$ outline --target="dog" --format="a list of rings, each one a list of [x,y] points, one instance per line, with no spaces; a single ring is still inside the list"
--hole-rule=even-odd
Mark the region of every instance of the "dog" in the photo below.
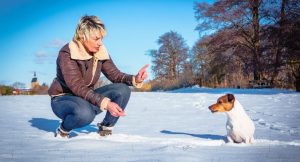
[[[240,143],[245,143],[247,144],[254,143],[254,134],[255,128],[254,124],[250,118],[246,113],[243,107],[239,102],[234,96],[233,94],[226,94],[226,95],[219,97],[216,104],[214,104],[208,107],[212,113],[219,112],[225,112],[227,115],[227,121],[226,125],[227,135],[227,139],[229,142]]]

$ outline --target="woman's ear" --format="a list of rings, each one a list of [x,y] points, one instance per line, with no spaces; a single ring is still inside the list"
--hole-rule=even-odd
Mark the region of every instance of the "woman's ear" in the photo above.
[[[87,36],[83,35],[81,37],[80,35],[80,39],[83,41],[86,41],[86,37]]]
[[[82,41],[86,41],[86,37],[82,32],[78,32],[79,39]]]

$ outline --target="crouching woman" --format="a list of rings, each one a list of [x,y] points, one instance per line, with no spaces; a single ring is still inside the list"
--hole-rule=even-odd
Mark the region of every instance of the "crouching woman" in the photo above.
[[[102,42],[102,40],[106,33],[104,24],[95,16],[83,16],[80,20],[78,24],[72,41],[67,44],[60,50],[57,58],[56,77],[53,81],[48,91],[48,92],[51,97],[51,106],[54,114],[62,120],[56,131],[56,136],[64,137],[68,137],[71,130],[85,126],[91,123],[94,119],[96,115],[102,112],[107,111],[103,121],[97,124],[100,136],[104,136],[112,134],[112,129],[117,122],[119,117],[125,115],[124,110],[129,100],[131,91],[128,86],[132,86],[141,87],[143,80],[147,78],[147,74],[146,69],[148,65],[144,66],[138,73],[137,75],[131,75],[123,73],[116,67]],[[113,84],[107,85],[94,90],[93,86],[97,83],[101,73],[103,73]]]

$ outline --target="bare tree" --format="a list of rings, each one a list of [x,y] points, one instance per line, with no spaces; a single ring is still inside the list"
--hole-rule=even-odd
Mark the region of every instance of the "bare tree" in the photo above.
[[[277,87],[293,88],[300,89],[300,35],[300,1],[294,0],[247,0],[243,1],[235,0],[218,0],[212,4],[202,3],[195,3],[195,11],[196,19],[200,22],[196,28],[201,33],[210,34],[210,37],[202,37],[199,42],[195,44],[196,51],[202,51],[202,55],[205,54],[206,62],[201,66],[206,68],[210,82],[217,84],[222,81],[230,82],[226,76],[229,75],[230,69],[240,69],[240,78],[254,78],[254,80],[267,79]],[[229,60],[233,61],[231,67],[225,66],[221,71],[219,68],[223,61]],[[237,74],[231,73],[231,78]],[[217,60],[215,57],[219,57]],[[233,55],[230,57],[226,56]]]
[[[280,87],[293,88],[292,86],[300,90],[298,83],[300,74],[298,70],[300,66],[300,52],[299,48],[300,42],[300,18],[300,1],[290,0],[282,0],[280,1],[270,1],[273,2],[268,9],[270,10],[268,17],[273,23],[263,27],[262,39],[263,53],[264,53],[263,57],[266,62],[265,70],[266,74],[270,79],[275,86]]]
[[[284,34],[286,38],[284,47],[285,47],[284,51],[285,56],[282,56],[285,58],[287,67],[289,67],[291,73],[293,78],[292,79],[295,87],[298,92],[300,91],[300,1],[294,0],[289,0],[287,4],[287,8],[286,13],[287,11],[285,23],[286,22],[285,32],[286,31]]]
[[[167,60],[167,55],[163,55],[165,54],[160,53],[156,50],[149,50],[147,54],[148,55],[152,57],[152,64],[153,66],[151,67],[155,77],[157,78],[155,79],[158,79],[167,78],[168,74],[168,67],[166,63],[165,62],[166,58]]]
[[[238,41],[232,46],[242,46],[248,49],[249,53],[244,53],[244,55],[251,55],[251,60],[246,60],[245,64],[251,62],[249,65],[252,70],[254,79],[256,80],[260,79],[261,73],[260,66],[261,68],[261,62],[260,58],[261,54],[260,49],[260,38],[259,38],[261,18],[259,16],[261,12],[260,7],[263,0],[250,0],[246,1],[234,0],[218,0],[212,4],[202,3],[195,3],[195,11],[196,19],[200,22],[196,28],[200,33],[203,32],[209,33],[210,32],[227,29],[234,30],[237,36],[239,36]]]
[[[26,83],[16,82],[12,84],[12,87],[16,89],[24,89],[26,87],[25,84]]]
[[[244,65],[242,60],[241,60],[246,52],[247,52],[247,48],[240,46],[235,45],[240,38],[235,31],[230,29],[226,29],[215,33],[201,39],[194,45],[192,52],[193,67],[193,71],[195,76],[195,82],[201,85],[213,87],[240,87],[242,83],[241,79],[245,78],[244,75],[249,73],[248,69]],[[247,57],[246,60],[250,60]],[[245,87],[248,85],[242,85]]]
[[[175,32],[171,31],[166,33],[159,37],[158,41],[158,45],[160,45],[159,49],[157,50],[150,50],[148,54],[152,57],[152,61],[153,65],[152,69],[154,72],[156,77],[159,78],[164,78],[172,80],[174,80],[178,78],[180,74],[184,72],[184,67],[186,67],[186,63],[188,55],[188,48],[182,36]]]

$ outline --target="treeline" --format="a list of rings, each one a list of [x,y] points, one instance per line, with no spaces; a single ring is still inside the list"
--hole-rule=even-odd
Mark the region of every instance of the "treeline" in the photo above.
[[[186,44],[184,39],[179,33],[172,31],[166,33],[159,37],[158,42],[159,48],[150,50],[147,54],[152,57],[152,69],[155,77],[149,84],[151,85],[150,90],[171,89],[189,86],[197,84],[201,86],[214,87],[234,87],[249,88],[249,81],[264,81],[270,84],[272,87],[294,89],[300,92],[300,1],[292,0],[217,0],[213,4],[201,3],[195,2],[194,7],[195,13],[195,17],[198,23],[195,30],[199,31],[199,39],[190,49]]]
[[[0,85],[0,95],[14,95],[12,94],[16,93],[16,90],[21,89],[25,89],[25,84],[20,82],[15,82],[11,85]]]
[[[5,95],[40,95],[47,94],[48,89],[48,85],[45,83],[44,83],[41,85],[35,85],[33,88],[29,89],[24,88],[26,87],[24,83],[18,82],[16,82],[11,85],[0,85],[0,96]]]

